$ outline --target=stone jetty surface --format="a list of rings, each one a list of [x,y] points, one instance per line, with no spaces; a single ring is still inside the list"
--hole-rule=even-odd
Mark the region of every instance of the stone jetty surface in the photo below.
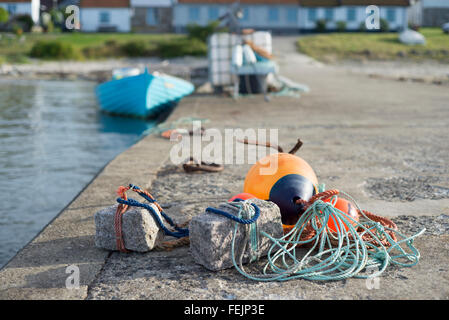
[[[187,245],[170,251],[156,250],[146,253],[128,253],[111,252],[95,247],[94,213],[115,203],[117,186],[132,183],[148,189],[176,222],[182,223],[201,213],[209,206],[215,206],[242,191],[244,178],[251,164],[226,164],[223,172],[187,174],[168,157],[174,143],[154,135],[146,137],[110,162],[76,198],[32,241],[15,256],[0,272],[0,299],[449,299],[449,268],[447,262],[449,254],[449,157],[448,149],[449,123],[449,92],[446,87],[423,83],[390,81],[347,72],[340,68],[325,66],[294,52],[294,38],[274,39],[275,52],[283,75],[310,86],[311,91],[299,99],[292,97],[274,97],[267,103],[262,97],[246,97],[235,101],[227,97],[207,96],[192,96],[184,99],[167,122],[188,116],[210,119],[204,126],[221,130],[228,128],[278,128],[279,144],[288,150],[300,136],[304,144],[298,153],[314,168],[321,183],[325,183],[327,188],[337,188],[351,194],[364,209],[392,218],[404,234],[411,234],[425,227],[426,233],[414,241],[421,254],[420,264],[412,268],[390,267],[378,280],[378,289],[374,289],[361,279],[350,279],[326,283],[302,280],[262,283],[246,279],[233,268],[214,272],[194,262]],[[66,289],[67,266],[79,267],[80,288]],[[223,147],[225,155],[231,149]]]

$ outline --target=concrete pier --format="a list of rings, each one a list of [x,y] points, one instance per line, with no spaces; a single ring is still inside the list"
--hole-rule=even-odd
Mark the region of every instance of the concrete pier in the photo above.
[[[194,262],[187,246],[168,251],[154,251],[146,253],[111,253],[94,246],[94,212],[115,203],[117,186],[132,183],[148,189],[176,222],[183,223],[209,206],[213,206],[242,191],[244,178],[251,165],[226,164],[223,172],[188,174],[169,160],[169,153],[174,143],[154,135],[148,136],[110,162],[86,188],[27,246],[0,271],[0,299],[308,299],[449,299],[448,259],[449,253],[449,162],[448,144],[449,128],[449,90],[444,86],[420,83],[411,83],[371,78],[320,64],[294,52],[291,40],[274,44],[282,75],[311,87],[311,91],[299,99],[292,97],[274,97],[267,104],[262,97],[246,97],[235,101],[228,97],[192,96],[183,100],[167,122],[188,116],[210,119],[205,128],[254,128],[279,129],[279,144],[288,150],[300,136],[304,144],[298,153],[315,169],[320,183],[325,183],[327,188],[337,188],[351,194],[364,209],[393,218],[403,233],[411,234],[426,226],[427,232],[414,242],[421,253],[420,263],[412,268],[390,267],[379,280],[379,288],[370,290],[365,280],[355,279],[325,283],[297,280],[280,283],[259,283],[244,278],[234,269],[212,272]],[[67,289],[67,266],[79,267],[80,288]]]

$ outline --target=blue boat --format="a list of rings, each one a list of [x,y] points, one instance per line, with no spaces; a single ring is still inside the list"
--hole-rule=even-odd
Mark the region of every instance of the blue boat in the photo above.
[[[183,97],[190,94],[194,91],[194,87],[192,83],[178,78],[163,74],[154,73],[150,74],[147,69],[142,73],[134,72],[139,69],[122,69],[117,73],[113,74],[113,79],[101,84],[96,87],[96,93],[101,109],[109,113],[123,115],[149,118],[150,117],[155,117],[175,104]]]

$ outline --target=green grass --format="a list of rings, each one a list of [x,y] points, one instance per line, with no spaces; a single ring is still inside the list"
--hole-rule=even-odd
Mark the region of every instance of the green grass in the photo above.
[[[409,60],[414,61],[433,60],[445,63],[449,63],[449,35],[443,33],[441,29],[437,28],[422,28],[418,31],[426,37],[426,45],[406,45],[399,42],[397,33],[335,33],[314,35],[303,37],[297,41],[297,47],[299,51],[321,61],[328,62],[345,59],[366,60]]]
[[[131,54],[125,49],[134,47],[140,48],[145,56],[164,56],[164,52],[159,52],[159,47],[162,42],[164,45],[168,42],[176,43],[181,42],[188,46],[187,36],[174,34],[135,34],[131,33],[127,34],[121,33],[60,33],[42,34],[26,33],[21,41],[18,37],[2,34],[0,41],[0,62],[26,62],[34,45],[40,41],[48,42],[55,41],[68,45],[80,54],[75,55],[81,60],[101,59],[113,57],[118,57],[137,56]],[[52,59],[50,56],[44,59]]]

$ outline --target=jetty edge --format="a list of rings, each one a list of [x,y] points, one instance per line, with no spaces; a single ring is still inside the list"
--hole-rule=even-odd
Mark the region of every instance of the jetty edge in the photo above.
[[[187,246],[169,252],[131,253],[112,253],[96,248],[94,244],[94,212],[115,203],[117,186],[129,183],[149,188],[174,219],[188,218],[242,190],[244,177],[251,165],[225,165],[223,172],[188,175],[169,160],[170,141],[149,135],[111,161],[72,203],[0,271],[0,299],[9,299],[278,299],[448,299],[447,257],[449,253],[449,198],[417,198],[411,202],[386,197],[395,189],[400,194],[407,190],[399,189],[389,177],[398,177],[410,183],[407,188],[419,195],[428,196],[422,186],[426,177],[438,178],[438,185],[447,188],[449,174],[444,163],[448,163],[448,154],[441,151],[446,139],[443,131],[449,118],[449,111],[446,107],[448,94],[446,88],[428,84],[399,82],[351,74],[326,66],[303,65],[295,56],[284,56],[284,75],[309,84],[311,92],[299,99],[291,97],[276,97],[268,104],[261,97],[243,98],[237,101],[217,96],[193,96],[185,98],[167,121],[173,121],[182,117],[209,118],[208,128],[279,128],[279,142],[291,147],[299,136],[305,142],[299,154],[313,166],[319,179],[328,188],[338,188],[352,195],[364,209],[390,217],[406,235],[410,235],[425,227],[426,233],[414,241],[421,254],[420,264],[411,268],[392,268],[379,278],[379,289],[370,289],[364,279],[354,279],[325,283],[299,280],[282,283],[262,283],[245,279],[233,269],[213,273],[194,263]],[[73,265],[80,268],[80,289],[66,289],[67,267]],[[374,190],[368,182],[374,179],[380,185]]]

